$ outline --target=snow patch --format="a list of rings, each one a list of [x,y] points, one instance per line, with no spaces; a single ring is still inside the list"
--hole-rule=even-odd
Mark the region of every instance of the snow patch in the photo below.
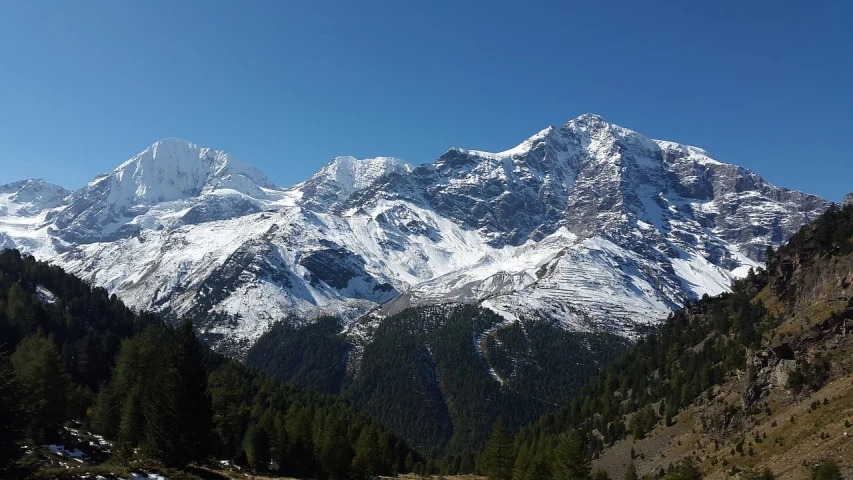
[[[37,294],[41,303],[45,305],[52,305],[56,303],[56,296],[52,292],[42,285],[38,285],[36,289],[37,289]]]

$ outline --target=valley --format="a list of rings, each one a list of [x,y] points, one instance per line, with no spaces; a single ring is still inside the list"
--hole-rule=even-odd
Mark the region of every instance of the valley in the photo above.
[[[171,388],[168,375],[120,394],[132,381],[127,372],[153,368],[158,335],[167,345],[197,337],[210,346],[207,384],[213,396],[218,447],[205,451],[256,472],[341,477],[378,473],[481,474],[498,479],[496,448],[509,449],[512,480],[539,480],[569,469],[621,479],[631,465],[639,475],[674,477],[695,470],[720,479],[754,467],[770,468],[778,478],[808,478],[810,469],[831,457],[846,465],[851,365],[848,361],[851,211],[811,195],[775,187],[748,170],[717,162],[700,149],[651,139],[586,114],[557,129],[549,127],[510,151],[495,153],[451,149],[436,162],[415,167],[388,156],[364,161],[341,156],[305,182],[284,190],[229,155],[172,138],[156,144],[80,190],[71,192],[36,180],[0,186],[0,234],[15,276],[2,309],[9,338],[59,349],[61,366],[76,386],[74,406],[63,414],[107,438],[121,440],[124,459],[140,455],[164,466],[185,464],[187,451],[145,441],[147,427],[107,412],[155,401],[143,392]],[[72,314],[63,328],[56,308],[76,302],[56,279],[67,272],[94,286],[93,292],[124,325],[121,331]],[[231,389],[242,381],[241,396],[256,407],[234,410]],[[155,424],[166,420],[165,411],[142,409],[136,414]],[[91,354],[103,358],[96,369],[88,363]],[[146,432],[127,437],[124,428]]]

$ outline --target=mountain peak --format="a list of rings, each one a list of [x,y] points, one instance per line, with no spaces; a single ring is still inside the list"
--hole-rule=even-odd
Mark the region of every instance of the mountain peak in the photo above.
[[[191,148],[198,148],[197,145],[187,140],[177,137],[168,137],[158,141],[150,146],[178,145],[185,145]]]
[[[17,205],[13,210],[22,215],[24,214],[31,215],[56,206],[71,192],[63,187],[48,182],[41,178],[34,178],[15,182],[3,185],[0,185],[0,198],[4,199],[11,204]]]
[[[392,157],[379,157],[364,159],[360,159],[350,156],[338,156],[325,166],[311,178],[320,181],[333,181],[340,185],[345,191],[352,192],[369,186],[382,176],[391,173],[406,173],[413,170],[413,166],[398,158]]]
[[[43,178],[33,178],[31,179],[21,180],[5,184],[0,185],[0,192],[7,193],[16,192],[22,189],[27,188],[31,188],[43,185],[48,184]]]
[[[842,201],[842,205],[844,205],[853,204],[853,191],[846,196],[844,198]]]
[[[145,155],[150,155],[153,159],[166,160],[178,154],[178,152],[197,152],[203,150],[212,150],[202,148],[192,142],[176,137],[169,137],[157,141],[148,146],[138,154],[121,165],[130,163]]]
[[[98,177],[91,182],[90,186],[111,180],[111,196],[133,197],[136,202],[153,203],[200,195],[203,191],[226,188],[257,197],[259,187],[268,188],[277,188],[258,168],[244,164],[225,151],[204,148],[186,140],[174,137],[170,137],[156,142],[118,167],[110,175]]]
[[[574,123],[597,124],[608,124],[608,122],[600,115],[593,113],[585,113],[573,119],[566,123]]]

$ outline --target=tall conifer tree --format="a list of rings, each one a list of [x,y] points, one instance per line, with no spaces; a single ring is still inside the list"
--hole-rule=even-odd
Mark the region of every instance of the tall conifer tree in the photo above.
[[[16,463],[23,455],[24,451],[21,447],[24,440],[26,422],[27,420],[21,400],[22,396],[21,388],[16,379],[7,359],[0,357],[0,424],[3,428],[0,428],[0,478],[15,478],[17,473]]]
[[[561,439],[554,451],[554,461],[553,476],[554,480],[585,480],[590,478],[590,467],[583,448],[583,444],[579,435],[576,431],[570,429]]]
[[[513,470],[516,455],[512,437],[510,436],[505,427],[502,418],[499,417],[492,430],[490,437],[483,453],[483,464],[482,468],[490,480],[511,480],[513,477]]]
[[[43,442],[52,434],[65,419],[70,389],[70,380],[54,342],[50,339],[39,335],[33,335],[23,339],[11,357],[15,375],[22,389],[24,404],[32,415],[28,433],[29,438],[36,442]]]
[[[181,430],[180,437],[185,456],[183,462],[202,461],[210,452],[213,414],[211,397],[207,390],[208,375],[205,360],[204,348],[199,342],[194,333],[191,321],[185,320],[177,332],[175,366],[177,371],[178,391],[175,408],[177,413]]]

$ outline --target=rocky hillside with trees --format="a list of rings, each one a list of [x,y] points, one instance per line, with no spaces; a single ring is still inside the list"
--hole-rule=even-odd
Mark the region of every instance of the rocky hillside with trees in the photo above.
[[[498,424],[485,450],[479,454],[478,468],[490,478],[525,480],[584,478],[731,478],[853,478],[853,296],[853,205],[832,208],[809,227],[804,227],[777,251],[768,251],[768,269],[750,273],[746,279],[735,283],[731,293],[690,303],[669,317],[658,332],[640,341],[603,370],[568,406],[546,414],[512,438]],[[564,464],[568,455],[584,467],[573,472]]]
[[[57,268],[7,249],[0,253],[0,408],[0,478],[23,478],[34,474],[53,479],[57,475],[36,472],[44,464],[38,453],[44,449],[82,461],[89,458],[83,451],[64,445],[70,432],[92,431],[103,446],[112,467],[143,465],[163,469],[183,469],[190,465],[202,467],[223,462],[252,472],[318,478],[353,478],[426,469],[426,461],[402,440],[374,420],[358,412],[336,397],[315,393],[283,383],[215,353],[198,341],[189,321],[173,329],[153,314],[133,312],[118,299]],[[76,478],[86,478],[84,472],[72,469]],[[68,468],[67,461],[50,463]]]

